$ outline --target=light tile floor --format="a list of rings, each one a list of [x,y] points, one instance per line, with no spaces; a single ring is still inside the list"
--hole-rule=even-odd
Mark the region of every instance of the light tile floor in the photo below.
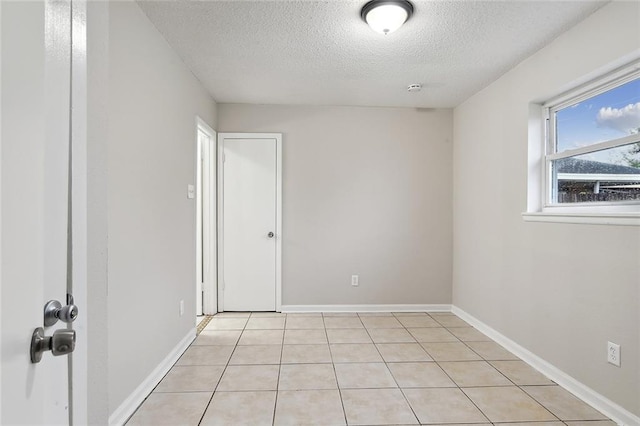
[[[447,313],[316,314],[224,313],[215,316],[129,421],[128,425],[252,425],[348,425],[489,424],[571,425],[606,426],[616,425],[593,408],[582,402],[453,314]]]

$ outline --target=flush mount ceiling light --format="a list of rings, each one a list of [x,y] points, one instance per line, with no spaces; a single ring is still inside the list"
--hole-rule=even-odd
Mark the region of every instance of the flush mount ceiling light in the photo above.
[[[362,7],[361,14],[361,18],[375,31],[386,35],[395,31],[403,25],[413,14],[413,6],[408,0],[371,0]]]

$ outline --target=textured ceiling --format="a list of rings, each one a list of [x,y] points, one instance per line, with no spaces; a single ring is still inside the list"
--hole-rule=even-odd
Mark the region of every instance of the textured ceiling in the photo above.
[[[229,103],[433,107],[454,107],[606,3],[601,1],[413,1],[416,13],[401,29],[386,37],[373,31],[360,19],[359,12],[366,0],[195,1],[191,0],[163,1],[152,0],[137,2],[153,23],[218,102]],[[420,93],[407,93],[406,85],[420,82],[424,87]]]

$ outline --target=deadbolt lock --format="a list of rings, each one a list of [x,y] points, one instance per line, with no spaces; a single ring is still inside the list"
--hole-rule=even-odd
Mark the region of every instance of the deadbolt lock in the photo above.
[[[63,307],[59,301],[55,300],[51,300],[44,306],[44,326],[46,327],[54,325],[59,320],[68,323],[74,322],[78,315],[78,307],[74,304],[72,298],[67,305]]]

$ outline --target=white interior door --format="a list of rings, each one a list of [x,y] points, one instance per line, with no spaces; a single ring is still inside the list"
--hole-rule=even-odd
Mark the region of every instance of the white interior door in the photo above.
[[[279,309],[279,257],[281,235],[280,228],[280,184],[279,162],[281,135],[221,134],[218,139],[222,153],[222,221],[222,310],[227,311],[273,311]]]
[[[2,54],[1,63],[1,224],[0,228],[2,244],[0,255],[2,260],[1,279],[2,296],[1,307],[1,424],[59,425],[69,424],[71,413],[70,402],[71,358],[65,355],[53,357],[51,352],[44,353],[40,363],[31,363],[29,350],[34,328],[43,326],[43,307],[48,300],[58,300],[65,306],[68,287],[73,282],[67,278],[72,266],[67,261],[69,163],[71,76],[71,1],[0,2]],[[54,325],[43,328],[46,337],[69,326],[60,321]],[[73,238],[81,237],[84,231],[79,228]]]

